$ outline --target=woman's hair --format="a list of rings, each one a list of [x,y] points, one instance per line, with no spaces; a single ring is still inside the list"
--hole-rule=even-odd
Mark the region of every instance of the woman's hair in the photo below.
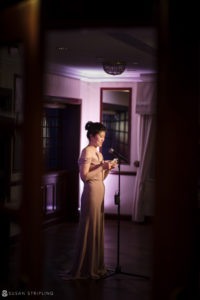
[[[92,122],[90,121],[86,123],[85,128],[88,131],[87,134],[88,139],[90,140],[90,135],[94,136],[100,132],[102,131],[106,131],[106,128],[102,123],[98,122]]]

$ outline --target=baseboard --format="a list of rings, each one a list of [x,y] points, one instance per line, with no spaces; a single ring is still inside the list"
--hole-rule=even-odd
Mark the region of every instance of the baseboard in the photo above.
[[[105,219],[116,220],[118,219],[118,215],[116,214],[105,213]],[[120,220],[131,221],[132,219],[131,215],[120,215]]]

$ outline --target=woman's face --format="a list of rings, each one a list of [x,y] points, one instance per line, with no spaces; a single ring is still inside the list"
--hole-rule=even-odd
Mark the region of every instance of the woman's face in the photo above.
[[[105,139],[105,133],[106,135],[105,131],[101,131],[94,136],[90,135],[90,142],[96,147],[102,147],[102,145]]]

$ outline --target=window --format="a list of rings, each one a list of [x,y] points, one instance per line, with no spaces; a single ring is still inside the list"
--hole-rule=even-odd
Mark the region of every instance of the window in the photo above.
[[[43,116],[42,132],[43,146],[43,152],[45,159],[45,167],[50,170],[53,169],[59,169],[60,167],[60,163],[59,159],[61,151],[61,139],[60,135],[61,131],[61,126],[60,109],[57,109],[45,108]]]

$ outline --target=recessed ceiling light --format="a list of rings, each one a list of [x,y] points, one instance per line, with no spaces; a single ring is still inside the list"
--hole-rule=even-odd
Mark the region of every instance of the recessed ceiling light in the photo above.
[[[69,49],[69,48],[62,46],[58,47],[56,47],[56,50],[61,52],[64,51],[68,51]]]
[[[96,57],[97,61],[103,62],[102,61],[105,59],[102,57]]]

